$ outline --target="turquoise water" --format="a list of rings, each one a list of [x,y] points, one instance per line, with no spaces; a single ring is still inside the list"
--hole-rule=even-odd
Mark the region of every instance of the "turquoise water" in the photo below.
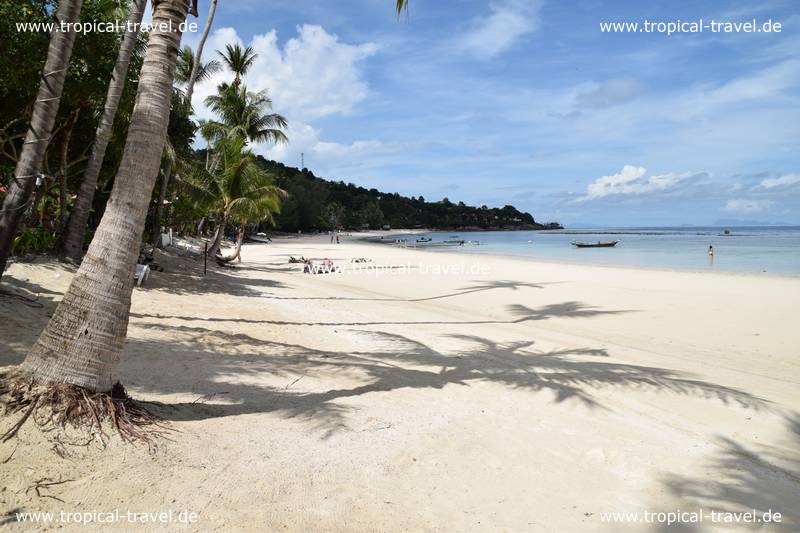
[[[684,227],[670,228],[573,229],[556,231],[433,232],[399,237],[414,245],[421,236],[432,239],[431,243],[424,243],[421,247],[437,250],[468,253],[483,253],[531,257],[546,260],[622,266],[749,273],[769,273],[785,275],[800,275],[800,227]],[[571,242],[594,242],[620,240],[616,247],[577,249]],[[456,239],[471,241],[463,246],[443,245],[443,241]],[[712,259],[707,252],[710,244],[715,252]],[[719,235],[729,229],[731,236]]]

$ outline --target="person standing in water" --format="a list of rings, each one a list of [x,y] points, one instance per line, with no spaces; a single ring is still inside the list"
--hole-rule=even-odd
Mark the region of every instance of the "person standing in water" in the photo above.
[[[713,256],[714,254],[713,246],[709,244],[708,253],[709,256]]]

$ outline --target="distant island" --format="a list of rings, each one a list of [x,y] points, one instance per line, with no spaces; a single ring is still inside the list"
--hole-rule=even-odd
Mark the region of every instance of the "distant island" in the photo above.
[[[275,230],[287,232],[345,229],[350,230],[403,228],[422,228],[438,230],[478,231],[485,230],[540,230],[563,229],[559,223],[538,223],[530,213],[522,212],[510,205],[498,208],[468,206],[462,202],[453,203],[446,198],[439,201],[427,201],[422,196],[409,198],[396,193],[386,193],[373,188],[369,189],[341,181],[331,181],[316,176],[309,170],[292,167],[258,156],[259,165],[275,176],[278,186],[288,193],[276,222]]]
[[[741,227],[746,226],[791,226],[792,224],[785,222],[766,221],[741,219],[719,219],[715,221],[714,226],[724,227],[725,226]]]

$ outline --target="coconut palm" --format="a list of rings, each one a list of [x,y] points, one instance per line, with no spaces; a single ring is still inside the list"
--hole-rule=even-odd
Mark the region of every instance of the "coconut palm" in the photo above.
[[[56,11],[56,20],[70,24],[69,31],[64,32],[54,29],[51,33],[47,56],[36,101],[33,106],[30,123],[19,159],[14,172],[14,176],[0,210],[0,277],[2,277],[14,238],[28,206],[43,164],[46,151],[54,125],[76,35],[74,23],[78,21],[82,5],[82,0],[61,0]]]
[[[108,89],[103,113],[100,120],[91,154],[60,245],[60,254],[63,258],[76,263],[80,262],[83,249],[84,235],[93,201],[98,178],[112,133],[114,121],[125,85],[128,69],[138,38],[138,29],[143,17],[146,0],[133,0],[130,5],[126,28]]]
[[[258,191],[254,191],[247,200],[234,205],[231,211],[230,221],[239,225],[234,252],[226,257],[215,256],[222,262],[229,262],[237,259],[241,260],[241,249],[245,235],[246,227],[252,222],[266,222],[274,226],[275,222],[274,216],[280,213],[281,203],[287,194],[275,185],[267,184]]]
[[[93,391],[108,392],[119,380],[119,365],[126,335],[130,308],[134,269],[150,200],[159,168],[168,125],[174,76],[181,35],[180,24],[187,18],[187,0],[160,0],[154,3],[153,30],[150,34],[123,156],[105,212],[82,263],[49,322],[22,364],[22,369],[36,381],[48,383],[70,383]]]
[[[179,52],[175,78],[175,84],[180,87],[185,87],[185,97],[188,105],[191,99],[190,86],[190,82],[193,83],[207,81],[214,74],[220,71],[222,67],[220,63],[216,60],[211,60],[205,63],[200,62],[196,68],[196,53],[187,45]],[[192,76],[194,76],[194,81],[192,82]]]
[[[233,87],[238,87],[241,83],[242,79],[253,65],[257,56],[253,48],[249,46],[243,48],[238,44],[227,44],[225,52],[218,52],[223,62],[234,75]]]
[[[240,137],[226,137],[217,143],[215,157],[209,169],[186,168],[181,171],[186,176],[182,180],[188,187],[187,191],[197,202],[202,203],[207,211],[215,214],[217,218],[217,231],[209,253],[213,258],[218,253],[223,235],[228,224],[234,222],[239,223],[242,227],[235,254],[227,259],[235,258],[238,254],[243,236],[243,229],[246,224],[253,221],[271,221],[273,213],[278,213],[283,192],[274,184],[270,175],[259,165],[253,152],[246,148],[246,139]]]
[[[191,106],[191,102],[193,94],[194,86],[197,81],[202,81],[201,70],[202,63],[201,63],[204,46],[214,19],[217,4],[217,0],[211,0],[209,6],[209,11],[206,23],[204,29],[197,47],[196,53],[193,58],[192,67],[187,78],[186,97],[187,105]],[[212,62],[217,63],[212,60]]]
[[[203,136],[216,142],[226,136],[241,137],[247,141],[283,143],[289,141],[282,130],[288,126],[285,118],[277,113],[265,113],[272,108],[272,102],[265,91],[255,93],[247,91],[246,86],[240,86],[221,84],[216,95],[211,95],[205,99],[205,103],[218,117],[218,121],[207,121],[202,123],[200,129]]]

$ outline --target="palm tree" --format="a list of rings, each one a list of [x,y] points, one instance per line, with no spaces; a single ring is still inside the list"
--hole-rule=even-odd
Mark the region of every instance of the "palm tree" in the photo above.
[[[253,65],[257,56],[253,48],[249,46],[243,48],[238,44],[227,44],[225,52],[218,52],[224,63],[234,75],[233,86],[238,88],[242,79]]]
[[[272,102],[265,91],[255,93],[247,91],[246,86],[239,86],[223,84],[218,87],[218,94],[207,97],[204,103],[219,117],[218,121],[206,121],[201,124],[201,134],[206,138],[218,141],[226,136],[241,137],[248,141],[259,143],[265,142],[283,143],[289,141],[282,130],[288,126],[285,118],[277,113],[265,113],[272,108]]]
[[[228,262],[238,259],[241,263],[241,249],[245,235],[245,231],[248,224],[255,221],[268,223],[274,226],[275,222],[274,215],[280,213],[282,199],[286,197],[286,192],[282,190],[273,184],[270,176],[264,171],[264,185],[258,189],[251,190],[243,201],[235,204],[231,210],[230,221],[239,225],[235,247],[232,254],[226,257],[214,256],[222,262]]]
[[[217,153],[211,166],[208,170],[187,169],[185,182],[189,187],[188,192],[196,199],[205,205],[207,210],[217,215],[218,219],[217,231],[212,245],[208,252],[213,258],[217,255],[227,224],[231,222],[239,223],[241,228],[236,251],[228,260],[237,257],[240,249],[244,226],[251,221],[272,221],[272,214],[279,211],[281,197],[284,193],[273,182],[271,177],[257,162],[255,155],[246,148],[246,140],[242,137],[227,137],[216,144]]]
[[[180,24],[187,18],[187,0],[160,0],[154,3],[153,30],[150,34],[123,156],[105,212],[82,263],[49,322],[22,364],[22,370],[38,382],[53,383],[70,383],[93,391],[106,392],[119,382],[119,366],[127,330],[133,284],[133,275],[149,203],[159,168],[169,117],[174,76],[181,35]]]
[[[190,104],[191,98],[190,88],[189,84],[194,74],[194,83],[208,80],[214,74],[220,71],[222,67],[220,63],[215,60],[211,60],[205,63],[200,62],[195,68],[196,55],[188,45],[180,50],[177,63],[175,79],[175,84],[180,87],[185,85],[185,98],[188,106]]]
[[[28,206],[42,167],[45,154],[55,121],[76,35],[74,23],[78,21],[82,5],[82,0],[61,0],[56,11],[56,21],[69,23],[69,31],[63,32],[56,28],[51,32],[48,52],[36,101],[33,106],[32,114],[20,157],[15,169],[14,176],[0,210],[0,279],[4,271],[14,238]]]
[[[79,264],[83,250],[84,235],[94,197],[98,177],[104,160],[106,149],[111,137],[115,118],[125,85],[128,69],[138,38],[138,29],[143,17],[146,0],[132,0],[129,11],[126,30],[124,34],[108,90],[103,113],[97,128],[95,142],[72,210],[69,217],[65,233],[62,237],[60,248],[60,254],[63,258]]]
[[[209,6],[209,11],[207,20],[204,29],[197,47],[196,53],[193,58],[191,70],[187,79],[186,99],[190,107],[195,83],[202,80],[201,73],[201,62],[203,49],[213,22],[217,5],[217,0],[211,0]]]

